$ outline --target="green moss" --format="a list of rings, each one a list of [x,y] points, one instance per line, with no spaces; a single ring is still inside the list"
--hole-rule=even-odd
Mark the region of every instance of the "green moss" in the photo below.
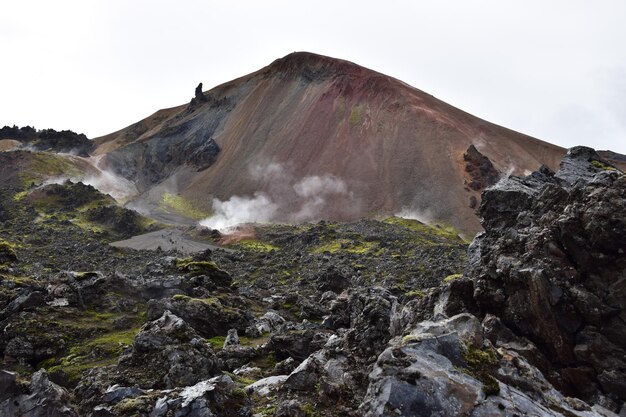
[[[462,274],[458,273],[459,274],[454,274],[446,276],[443,280],[443,282],[447,283],[452,281],[454,280],[462,277]]]
[[[42,283],[38,280],[31,277],[21,276],[16,276],[9,274],[0,274],[0,281],[8,281],[13,283],[18,286],[22,287],[33,286],[40,286]]]
[[[18,202],[23,200],[28,194],[28,193],[27,189],[26,191],[22,191],[17,193],[13,196],[13,200]]]
[[[357,105],[352,107],[350,116],[349,121],[350,127],[353,128],[363,123],[364,115],[363,107],[361,105]]]
[[[17,255],[15,249],[16,249],[16,245],[0,238],[0,265],[4,264],[8,264],[17,261]]]
[[[24,186],[29,186],[34,183],[39,183],[47,179],[57,177],[81,177],[84,173],[73,163],[71,159],[66,156],[48,152],[23,152],[28,156],[22,170],[18,175],[18,177]]]
[[[92,278],[98,277],[98,273],[93,271],[88,271],[84,272],[76,272],[74,275],[74,279],[77,281],[81,281]]]
[[[171,194],[166,192],[162,195],[161,208],[164,212],[177,214],[194,220],[201,220],[210,216],[212,212],[201,209],[188,200],[178,195]]]
[[[245,336],[242,336],[238,339],[240,339],[240,344],[243,346],[255,347],[258,345],[262,345],[269,341],[270,337],[269,333],[264,335],[256,338],[249,338]]]
[[[50,358],[41,362],[39,366],[47,369],[50,374],[63,374],[66,380],[71,383],[77,382],[81,377],[83,372],[92,368],[112,365],[116,363],[118,357],[123,349],[131,345],[135,336],[138,332],[139,328],[131,329],[107,333],[81,343],[77,343],[69,349],[68,355],[60,358]]]
[[[469,346],[464,350],[463,357],[470,367],[471,366],[494,365],[498,363],[498,360],[495,352],[491,349],[479,349]]]
[[[318,417],[322,415],[312,403],[306,402],[308,403],[304,403],[301,407],[301,409],[304,413],[306,417]]]
[[[183,301],[190,303],[194,303],[203,304],[211,306],[215,308],[221,309],[222,312],[227,313],[236,313],[237,310],[223,305],[218,298],[214,297],[204,298],[195,298],[180,294],[177,294],[172,297],[172,300],[176,300]]]
[[[493,377],[492,373],[498,362],[498,358],[495,351],[491,348],[479,349],[467,345],[463,354],[464,359],[468,365],[468,368],[461,370],[464,372],[480,381],[483,385],[483,391],[486,396],[499,394],[499,384],[496,378]]]
[[[312,249],[310,253],[318,254],[326,252],[332,253],[343,252],[362,254],[370,252],[376,248],[378,244],[376,242],[364,241],[357,241],[345,238],[327,240],[325,243]]]
[[[239,242],[231,246],[244,250],[256,252],[266,252],[277,251],[281,249],[279,247],[268,242],[263,242],[258,240],[246,239]]]
[[[247,386],[257,381],[257,379],[246,377],[244,377],[240,375],[236,375],[230,372],[224,371],[224,374],[226,374],[232,378],[234,382],[235,382],[242,385]]]
[[[422,290],[414,290],[407,292],[404,294],[407,299],[421,298],[426,296],[426,292]]]
[[[591,162],[593,166],[599,169],[611,171],[617,171],[617,169],[616,168],[605,164],[597,160],[596,160],[591,161]]]
[[[172,297],[173,300],[185,300],[189,302],[196,302],[210,305],[221,306],[221,304],[218,298],[213,297],[205,298],[195,298],[180,294],[177,294]]]
[[[133,340],[139,331],[139,328],[131,328],[133,329],[123,330],[105,334],[95,338],[85,343],[84,345],[75,347],[70,350],[70,354],[92,353],[96,352],[99,353],[103,356],[118,356],[124,348],[132,345]]]
[[[211,261],[196,261],[192,258],[186,258],[182,259],[176,259],[176,267],[182,272],[188,273],[191,277],[202,275],[210,275],[213,273],[218,273],[225,274],[225,272],[219,268],[215,262]]]
[[[409,335],[404,336],[402,339],[402,345],[404,345],[417,342],[420,340],[417,336],[409,334]]]
[[[224,336],[216,336],[209,339],[206,339],[207,342],[209,342],[214,350],[221,350],[223,347],[226,337]]]
[[[481,378],[479,375],[479,378],[483,384],[483,391],[486,396],[494,395],[498,395],[500,393],[500,389],[498,380],[492,376],[488,374],[484,374]]]
[[[149,396],[139,396],[141,397],[129,398],[125,398],[113,407],[113,409],[117,414],[133,416],[146,415],[151,410],[154,403],[154,398],[150,398]]]
[[[253,365],[262,369],[263,370],[268,370],[273,369],[277,362],[277,360],[273,352],[263,356],[260,356],[252,360]]]
[[[424,234],[433,237],[454,240],[463,242],[459,236],[459,232],[451,226],[440,224],[428,225],[414,219],[409,219],[398,217],[391,217],[383,220],[384,223],[400,226],[417,233]]]

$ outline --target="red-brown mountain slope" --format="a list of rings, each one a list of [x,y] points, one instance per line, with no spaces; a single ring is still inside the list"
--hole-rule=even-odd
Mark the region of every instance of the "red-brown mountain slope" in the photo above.
[[[488,158],[497,171],[521,174],[545,164],[555,170],[564,153],[564,149],[479,119],[398,80],[346,61],[302,52],[291,54],[254,73],[214,88],[190,104],[160,111],[131,126],[96,140],[96,154],[105,154],[106,164],[120,174],[134,181],[142,193],[137,200],[156,207],[163,192],[176,193],[192,205],[221,213],[225,208],[219,203],[241,195],[243,200],[231,200],[230,212],[237,211],[235,205],[261,196],[271,208],[266,220],[284,221],[326,219],[350,219],[397,213],[404,210],[452,225],[469,236],[481,228],[473,209],[481,187],[467,187],[483,168],[467,165],[489,163],[463,159],[471,145]]]

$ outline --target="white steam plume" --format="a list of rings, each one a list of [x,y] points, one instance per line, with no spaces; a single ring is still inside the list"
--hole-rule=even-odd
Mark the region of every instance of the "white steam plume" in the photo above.
[[[88,176],[81,180],[84,184],[92,186],[102,193],[108,194],[117,201],[123,203],[130,197],[137,194],[137,189],[133,183],[122,177],[116,175],[109,171],[99,170],[98,174]]]
[[[254,197],[234,196],[225,201],[214,199],[213,204],[214,215],[204,220],[200,221],[200,225],[213,229],[223,230],[227,230],[241,223],[267,223],[273,219],[278,209],[278,205],[272,201],[267,194],[256,192]]]
[[[326,175],[322,176],[309,176],[305,177],[294,185],[293,188],[297,195],[304,198],[308,198],[331,194],[344,194],[348,192],[347,187],[344,181],[332,175]]]
[[[122,177],[103,167],[101,163],[103,155],[98,156],[85,158],[75,157],[83,160],[89,163],[97,172],[94,174],[85,176],[80,181],[87,185],[91,185],[99,191],[103,193],[108,194],[120,203],[124,203],[139,192],[134,183]]]
[[[420,210],[412,208],[405,207],[399,212],[394,214],[394,216],[407,219],[417,220],[422,223],[427,224],[434,224],[434,218],[429,210]]]
[[[319,218],[322,214],[329,198],[335,198],[350,194],[344,181],[332,175],[324,175],[322,176],[309,176],[305,177],[300,181],[293,185],[293,189],[300,200],[300,210],[293,215],[294,221],[310,221]]]
[[[341,206],[346,211],[355,206],[352,194],[343,180],[330,174],[307,176],[297,180],[290,170],[279,164],[272,163],[265,165],[256,165],[251,167],[249,171],[251,176],[266,186],[267,192],[257,192],[252,196],[233,196],[225,201],[214,199],[213,204],[214,215],[200,222],[201,226],[222,230],[227,230],[238,224],[255,222],[260,223],[276,221],[293,221],[297,222],[318,220],[322,219],[328,208],[330,203],[335,203],[333,207]],[[337,199],[346,204],[337,204]]]

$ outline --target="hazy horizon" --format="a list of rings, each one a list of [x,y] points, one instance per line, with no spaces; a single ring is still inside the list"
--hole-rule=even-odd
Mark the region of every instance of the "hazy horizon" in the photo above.
[[[200,81],[206,90],[264,67],[274,60],[295,51],[306,51],[348,60],[403,81],[473,115],[517,131],[565,147],[584,145],[626,153],[626,49],[622,44],[626,36],[626,3],[617,1],[567,1],[508,3],[482,0],[469,3],[460,1],[387,2],[383,7],[375,2],[319,2],[312,8],[285,1],[219,3],[208,1],[69,1],[59,3],[29,0],[0,5],[0,50],[5,58],[0,81],[0,125],[29,125],[38,128],[71,129],[92,138],[116,131],[161,109],[187,103]]]

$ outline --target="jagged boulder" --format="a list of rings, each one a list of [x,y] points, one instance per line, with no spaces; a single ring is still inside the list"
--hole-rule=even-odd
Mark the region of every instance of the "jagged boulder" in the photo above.
[[[154,319],[160,316],[166,311],[170,311],[183,319],[187,322],[204,337],[225,336],[230,329],[236,329],[243,334],[247,328],[252,323],[253,317],[249,311],[226,305],[219,299],[215,297],[199,298],[191,297],[183,295],[176,295],[169,299],[151,300],[148,305],[148,318]]]
[[[184,320],[166,310],[159,319],[146,323],[135,337],[131,351],[121,357],[119,363],[119,368],[128,368],[135,372],[149,371],[144,382],[148,382],[149,388],[163,386],[170,388],[193,384],[216,373],[217,360],[209,344],[202,339]]]
[[[207,102],[207,99],[202,90],[203,86],[203,82],[200,82],[196,88],[194,94],[194,96],[191,101],[190,104],[192,107],[202,103]]]
[[[94,417],[140,416],[161,417],[175,416],[196,417],[212,417],[217,415],[226,417],[245,416],[250,415],[248,411],[249,402],[242,390],[238,389],[236,385],[228,375],[222,375],[206,380],[202,380],[193,385],[164,390],[152,390],[143,392],[123,387],[113,388],[107,392],[115,395],[106,395],[103,403],[85,409],[85,414]]]
[[[350,328],[346,335],[346,347],[357,357],[367,362],[372,362],[385,347],[399,325],[399,312],[397,299],[381,286],[354,291],[347,302],[350,316]]]
[[[31,381],[28,387],[24,387],[22,393],[16,386],[15,375],[11,376],[8,372],[0,371],[0,385],[7,390],[0,393],[1,402],[0,403],[0,415],[7,416],[50,417],[79,417],[70,404],[70,397],[68,392],[63,388],[51,382],[48,378],[46,371],[42,369],[33,374]]]
[[[466,182],[467,187],[475,191],[480,191],[496,183],[500,177],[500,173],[495,168],[490,159],[478,151],[472,143],[463,156],[465,164],[465,170],[469,177],[469,178]]]
[[[469,274],[473,280],[474,298],[482,314],[493,314],[513,333],[531,340],[546,358],[549,365],[542,369],[554,384],[565,393],[589,400],[604,396],[621,405],[626,399],[626,175],[602,159],[590,148],[579,147],[570,149],[556,175],[545,167],[525,178],[510,177],[484,192],[480,210],[485,231],[474,240],[469,251],[470,264]]]
[[[566,397],[559,392],[548,382],[537,368],[531,365],[521,356],[504,348],[495,349],[486,338],[480,320],[467,312],[453,317],[432,322],[422,322],[408,335],[393,340],[388,347],[379,357],[369,377],[369,387],[359,411],[363,416],[470,416],[476,417],[525,415],[553,417],[617,417],[614,413],[600,406],[592,407],[580,400]]]

